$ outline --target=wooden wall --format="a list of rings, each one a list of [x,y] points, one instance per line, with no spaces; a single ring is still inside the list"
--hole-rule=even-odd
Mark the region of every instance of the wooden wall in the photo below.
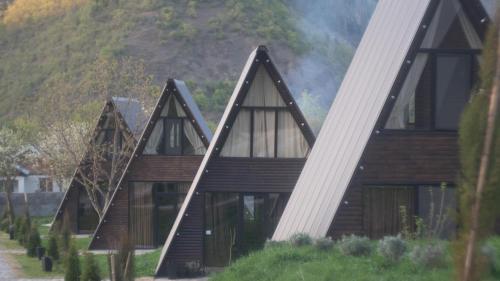
[[[188,182],[192,181],[199,166],[202,160],[203,156],[174,156],[152,155],[141,155],[131,165],[124,180],[120,190],[116,191],[115,198],[113,204],[109,207],[109,211],[94,235],[96,236],[89,248],[92,249],[111,249],[117,246],[115,241],[120,237],[123,237],[128,231],[128,226],[129,222],[128,211],[129,204],[128,197],[128,183],[131,181],[141,181]]]

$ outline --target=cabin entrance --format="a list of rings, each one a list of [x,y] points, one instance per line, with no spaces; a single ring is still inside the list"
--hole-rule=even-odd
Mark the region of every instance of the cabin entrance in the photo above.
[[[78,233],[82,234],[93,233],[97,226],[99,222],[99,218],[90,200],[87,192],[84,187],[79,189],[78,194],[77,223],[77,227]],[[63,218],[63,224],[66,223]]]
[[[225,266],[235,259],[250,252],[261,248],[267,239],[271,237],[287,202],[289,197],[289,193],[238,193],[216,192],[207,192],[205,195],[205,241],[204,245],[205,261],[205,265],[217,267]]]

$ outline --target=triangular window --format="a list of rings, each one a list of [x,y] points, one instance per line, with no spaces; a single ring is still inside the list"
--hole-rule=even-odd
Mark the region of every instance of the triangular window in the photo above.
[[[413,129],[436,130],[457,130],[459,118],[469,98],[480,60],[479,55],[482,44],[480,39],[458,0],[450,0],[441,2],[429,26],[419,51],[403,84],[393,108],[385,126],[386,129]]]
[[[247,94],[229,133],[220,155],[224,157],[245,157],[268,158],[303,158],[307,156],[310,148],[297,122],[293,117],[286,105],[270,75],[264,66],[259,66],[254,79],[251,84]]]
[[[156,122],[153,130],[144,149],[144,154],[155,155],[202,155],[206,152],[206,148],[197,131],[187,116],[186,112],[178,101],[174,96],[170,96],[162,110],[160,116]]]

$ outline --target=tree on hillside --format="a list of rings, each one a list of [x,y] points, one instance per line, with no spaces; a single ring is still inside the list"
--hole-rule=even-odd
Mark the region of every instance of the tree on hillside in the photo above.
[[[13,190],[15,178],[18,172],[17,165],[25,160],[25,155],[23,152],[24,146],[19,136],[13,130],[6,128],[0,128],[0,174],[7,199],[7,211],[10,225],[14,225],[14,214],[11,196]]]
[[[141,102],[146,111],[150,108],[158,91],[152,84],[151,78],[145,74],[143,64],[134,60],[127,59],[120,61],[111,61],[101,60],[97,61],[84,77],[78,87],[72,87],[64,75],[54,79],[41,90],[41,98],[36,104],[37,119],[41,128],[38,147],[48,160],[52,174],[59,179],[72,177],[87,190],[91,202],[100,218],[115,189],[120,176],[132,153],[135,146],[135,140],[131,134],[125,132],[120,113],[112,111],[102,120],[96,120],[105,101],[115,96],[134,98]],[[143,116],[137,116],[133,119],[139,120]],[[94,132],[97,123],[99,127]],[[129,128],[133,130],[138,128]]]
[[[485,257],[481,255],[477,245],[493,233],[496,220],[500,218],[500,207],[498,203],[500,199],[500,143],[500,123],[498,110],[500,79],[500,65],[497,59],[500,52],[498,41],[500,37],[498,22],[491,25],[486,45],[483,51],[479,90],[472,98],[462,117],[459,134],[461,167],[462,167],[460,190],[460,217],[461,231],[455,253],[458,274],[464,281],[481,279],[485,262]]]

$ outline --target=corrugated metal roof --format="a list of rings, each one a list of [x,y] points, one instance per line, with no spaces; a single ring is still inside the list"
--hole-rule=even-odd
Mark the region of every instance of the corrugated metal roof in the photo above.
[[[194,117],[204,134],[208,141],[210,142],[212,138],[212,132],[208,126],[197,104],[192,97],[192,96],[184,81],[174,79],[174,82],[178,90]]]
[[[147,121],[147,117],[143,110],[141,103],[137,100],[132,98],[118,97],[112,97],[111,100],[115,107],[119,112],[125,121],[128,127],[131,131],[136,139],[140,136],[142,132],[145,127]]]
[[[327,233],[367,143],[405,60],[432,0],[380,0],[372,17],[325,122],[274,234],[273,240],[286,240],[295,233],[306,233],[314,237],[324,237]]]

